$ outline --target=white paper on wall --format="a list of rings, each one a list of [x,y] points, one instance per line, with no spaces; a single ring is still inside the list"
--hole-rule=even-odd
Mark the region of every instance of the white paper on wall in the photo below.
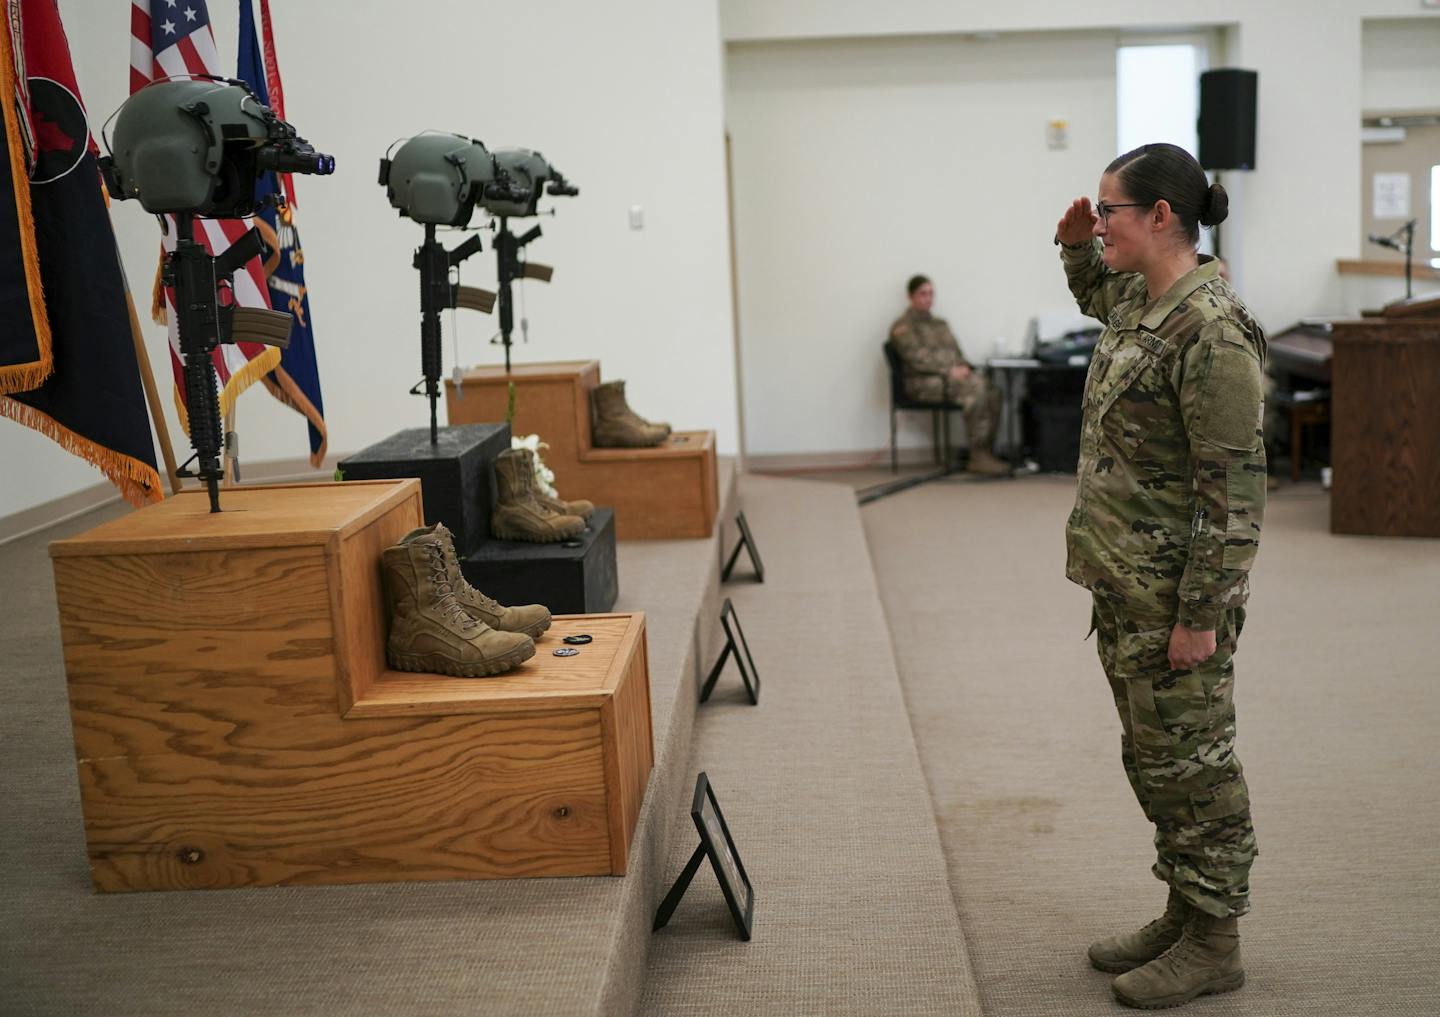
[[[1377,219],[1398,218],[1408,218],[1410,214],[1410,174],[1403,172],[1384,172],[1374,174],[1373,183],[1373,217]]]

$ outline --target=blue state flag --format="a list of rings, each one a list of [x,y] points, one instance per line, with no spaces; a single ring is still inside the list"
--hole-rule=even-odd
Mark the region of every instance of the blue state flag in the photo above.
[[[266,388],[278,399],[307,418],[311,464],[319,468],[324,459],[328,442],[307,287],[304,278],[304,257],[291,203],[281,208],[267,207],[255,216],[255,224],[273,253],[264,265],[273,309],[293,315],[289,347],[283,351],[280,365],[263,379]],[[237,75],[269,106],[270,101],[268,81],[279,82],[278,67],[274,66],[273,48],[263,52],[259,44],[251,0],[239,0],[239,43]],[[282,191],[276,173],[270,172],[260,176],[256,186],[257,202]],[[268,76],[265,61],[268,54],[272,65]]]

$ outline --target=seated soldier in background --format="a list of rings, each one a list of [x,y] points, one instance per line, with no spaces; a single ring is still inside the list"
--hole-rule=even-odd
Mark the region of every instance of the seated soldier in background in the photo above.
[[[935,402],[947,400],[962,408],[970,446],[968,472],[989,476],[1008,475],[1009,466],[994,456],[993,451],[1001,405],[1000,393],[966,359],[945,320],[931,315],[935,289],[927,277],[918,274],[908,281],[909,306],[891,328],[890,338],[904,364],[906,393],[913,398]]]

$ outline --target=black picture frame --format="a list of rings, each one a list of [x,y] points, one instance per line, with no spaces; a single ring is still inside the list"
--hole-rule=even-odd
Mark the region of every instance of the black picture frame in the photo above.
[[[744,512],[742,511],[737,514],[735,521],[740,533],[740,538],[722,570],[721,582],[728,582],[742,550],[747,551],[754,570],[755,582],[764,583],[764,566]]]
[[[702,686],[699,699],[702,704],[708,700],[728,659],[733,654],[742,676],[751,705],[758,705],[761,685],[760,678],[731,599],[727,597],[723,602],[720,618],[726,637],[726,645]]]
[[[755,893],[707,774],[702,771],[697,778],[690,814],[700,837],[700,843],[657,911],[651,932],[658,931],[668,923],[702,862],[708,857],[741,938],[747,942],[752,939],[755,904]]]

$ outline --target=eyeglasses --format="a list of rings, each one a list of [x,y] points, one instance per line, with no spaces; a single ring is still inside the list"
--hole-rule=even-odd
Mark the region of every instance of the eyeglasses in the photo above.
[[[1116,203],[1112,204],[1101,201],[1097,201],[1094,206],[1102,221],[1108,226],[1108,220],[1112,211],[1119,208],[1132,207],[1150,207],[1154,203],[1142,203],[1138,202],[1126,203]]]

